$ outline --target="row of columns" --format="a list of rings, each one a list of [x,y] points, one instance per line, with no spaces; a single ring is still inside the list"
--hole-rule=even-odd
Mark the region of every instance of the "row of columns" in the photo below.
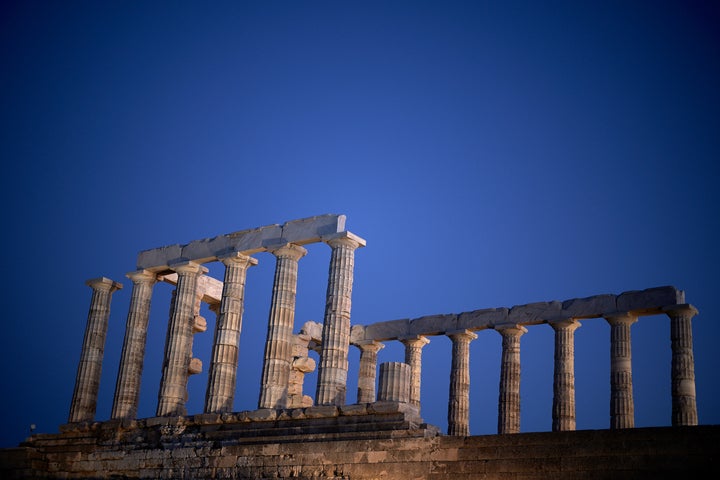
[[[341,405],[345,403],[354,250],[362,244],[346,235],[328,242],[332,248],[316,401],[318,405]],[[198,316],[197,278],[208,270],[194,261],[171,266],[178,275],[177,288],[172,302],[157,409],[157,416],[185,415],[188,375],[193,372],[192,334],[202,330],[203,319]],[[293,329],[298,260],[308,252],[298,245],[288,244],[272,250],[277,260],[265,353],[259,408],[286,408],[292,360]],[[222,297],[218,311],[204,412],[219,413],[232,411],[236,381],[239,336],[241,329],[246,271],[258,261],[237,252],[220,259],[226,267]],[[150,271],[128,273],[133,287],[111,418],[136,418],[152,290],[158,278]],[[94,419],[112,294],[123,286],[106,277],[87,281],[93,292],[68,422],[88,421]],[[675,305],[664,310],[671,320],[672,425],[697,425],[697,418],[691,321],[697,310],[690,305]],[[634,428],[630,328],[638,316],[625,312],[605,316],[610,326],[610,428]],[[548,321],[555,332],[552,431],[575,430],[574,333],[581,323],[574,319]],[[516,433],[520,431],[520,337],[528,331],[524,326],[509,324],[494,327],[502,336],[502,354],[498,409],[498,433]],[[448,408],[448,435],[469,435],[469,343],[478,336],[469,330],[445,332],[452,342],[452,362]],[[376,340],[357,343],[361,351],[358,384],[358,403],[374,402],[378,352],[384,345]],[[421,350],[429,341],[424,335],[399,338],[405,346],[405,362],[409,370],[408,403],[420,406]]]
[[[322,347],[316,401],[317,405],[341,405],[345,403],[354,261],[354,251],[365,242],[347,231],[325,241],[332,249],[322,336]],[[201,361],[192,358],[192,334],[204,330],[206,323],[199,315],[198,278],[209,270],[196,262],[189,261],[169,266],[178,276],[171,304],[156,416],[175,416],[187,414],[186,409],[188,376],[201,370]],[[286,408],[288,404],[288,387],[293,361],[292,346],[298,262],[307,252],[303,247],[293,244],[284,244],[268,250],[277,258],[264,358],[259,408]],[[239,337],[241,332],[246,271],[258,261],[237,251],[218,259],[226,266],[221,301],[216,307],[217,318],[204,411],[208,413],[222,413],[232,411],[237,374]],[[126,275],[134,282],[111,414],[112,419],[134,419],[137,414],[153,286],[158,280],[156,273],[143,270]],[[123,286],[104,277],[86,282],[94,290],[68,422],[90,421],[94,419],[112,293]]]

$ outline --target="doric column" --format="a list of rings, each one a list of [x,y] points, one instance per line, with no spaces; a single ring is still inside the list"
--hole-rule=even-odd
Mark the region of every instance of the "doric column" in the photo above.
[[[421,362],[422,348],[430,342],[425,336],[417,336],[401,338],[400,340],[405,346],[405,363],[411,366],[410,403],[420,408],[421,376],[422,363]]]
[[[499,394],[498,434],[520,433],[520,370],[520,337],[528,331],[525,327],[518,325],[503,325],[494,327],[502,336],[502,355]]]
[[[452,354],[448,411],[448,435],[469,436],[469,385],[470,381],[469,368],[469,342],[477,338],[476,334],[468,330],[461,330],[445,333],[452,340]]]
[[[153,287],[157,280],[156,275],[146,270],[140,270],[126,275],[133,283],[133,287],[126,327],[111,415],[111,419],[133,419],[137,417],[142,372],[143,370],[152,293]]]
[[[574,357],[574,332],[581,325],[576,320],[569,319],[565,320],[548,322],[555,332],[554,367],[552,420],[552,431],[562,431],[575,430],[576,426],[575,395]]]
[[[110,313],[111,297],[113,292],[122,288],[122,284],[104,277],[86,281],[86,285],[92,288],[93,292],[84,335],[83,343],[69,415],[69,422],[93,421],[95,415],[108,323]]]
[[[320,357],[316,394],[316,405],[345,405],[350,327],[351,298],[353,283],[354,253],[357,248],[366,245],[364,240],[348,232],[343,232],[332,238],[324,239],[332,249],[329,273]]]
[[[293,358],[292,357],[293,332],[295,309],[298,266],[298,262],[308,251],[302,247],[292,244],[286,244],[270,251],[276,256],[276,265],[264,358],[259,408],[286,408],[287,404],[288,386]]]
[[[611,327],[610,350],[611,361],[610,376],[611,389],[610,406],[610,429],[634,428],[634,410],[631,357],[631,325],[637,321],[637,316],[629,313],[618,313],[605,317]]]
[[[356,344],[360,351],[358,378],[358,384],[357,403],[371,403],[376,401],[376,390],[375,386],[377,371],[377,355],[379,350],[384,348],[384,344],[373,340],[369,340]]]
[[[378,401],[387,401],[408,403],[409,399],[411,370],[408,364],[401,362],[385,362],[380,365],[380,375]]]
[[[236,252],[220,259],[225,266],[225,270],[221,302],[217,316],[204,410],[207,413],[220,413],[232,411],[233,406],[238,364],[238,354],[244,304],[244,293],[247,268],[257,264],[257,260],[249,256]]]
[[[178,274],[176,290],[171,316],[168,326],[162,375],[158,399],[157,416],[178,416],[186,414],[186,406],[187,383],[191,362],[191,354],[192,338],[195,322],[197,280],[200,275],[205,273],[209,270],[196,262],[185,262],[169,266]]]
[[[664,309],[671,321],[671,345],[672,349],[671,372],[672,412],[672,426],[698,425],[698,416],[697,411],[694,366],[693,341],[691,320],[698,312],[696,308],[688,304],[683,304],[670,307]]]

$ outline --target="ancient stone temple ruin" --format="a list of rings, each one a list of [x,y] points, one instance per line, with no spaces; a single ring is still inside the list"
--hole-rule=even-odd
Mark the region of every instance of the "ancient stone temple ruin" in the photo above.
[[[659,287],[623,293],[378,322],[365,325],[350,322],[355,253],[366,240],[346,230],[344,215],[323,215],[140,252],[136,269],[127,275],[133,285],[110,419],[99,422],[95,415],[112,296],[122,288],[122,283],[103,277],[87,281],[92,296],[68,421],[57,434],[34,434],[15,449],[6,449],[0,454],[2,478],[486,478],[636,478],[643,474],[719,470],[712,454],[720,438],[717,426],[698,426],[691,321],[697,311],[675,287]],[[630,330],[640,316],[666,314],[671,325],[672,373],[672,427],[634,429]],[[254,253],[271,252],[276,261],[257,410],[234,411],[246,274],[257,262]],[[574,332],[585,319],[603,319],[610,324],[610,423],[608,431],[575,431]],[[520,337],[541,325],[551,326],[555,337],[552,432],[520,434]],[[496,330],[502,338],[497,435],[469,436],[470,344],[482,330]],[[155,417],[137,418],[153,287],[158,281],[174,284]],[[452,342],[446,433],[422,421],[420,409],[422,350],[433,336],[447,336]],[[295,332],[295,307],[299,260],[308,253],[304,246],[323,241],[331,250],[323,323],[307,322]],[[208,323],[199,313],[203,301],[215,315],[211,358],[205,362],[193,357],[193,335],[206,330]],[[203,412],[187,412],[188,377],[207,367],[208,379]],[[349,403],[347,390],[349,348],[360,349],[356,403]],[[391,340],[404,344],[405,361],[378,363],[378,351]],[[313,397],[303,390],[304,375],[317,369],[317,387]],[[223,262],[223,280],[206,275],[208,262]],[[319,354],[318,365],[308,354],[312,350]]]

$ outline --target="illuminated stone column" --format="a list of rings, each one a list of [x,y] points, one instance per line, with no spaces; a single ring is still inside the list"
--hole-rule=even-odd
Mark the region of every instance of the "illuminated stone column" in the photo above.
[[[469,342],[477,338],[476,334],[468,330],[461,330],[445,333],[452,340],[452,355],[448,412],[448,435],[469,436],[469,385],[470,381],[469,366]]]
[[[132,419],[137,418],[137,413],[144,360],[152,294],[153,287],[157,280],[156,275],[146,270],[140,270],[126,275],[133,283],[133,287],[120,363],[111,415],[111,419]]]
[[[332,249],[325,309],[316,395],[316,405],[345,405],[350,329],[351,298],[353,285],[354,253],[356,249],[365,245],[364,240],[348,232],[343,232],[332,238],[324,239]]]
[[[204,409],[205,413],[220,413],[232,411],[235,391],[238,365],[239,342],[242,325],[242,319],[244,304],[244,294],[247,268],[258,264],[257,260],[249,256],[237,252],[220,259],[225,266],[222,295],[216,322],[211,361]]]
[[[85,283],[93,290],[83,343],[69,415],[69,423],[93,420],[96,412],[97,400],[109,318],[112,293],[122,288],[122,284],[103,277],[89,280]]]
[[[609,315],[605,317],[611,327],[610,350],[611,360],[610,377],[611,387],[610,410],[610,429],[634,428],[634,410],[631,357],[631,325],[637,321],[637,316],[627,313],[619,313],[614,315]]]
[[[575,393],[574,360],[574,331],[580,327],[580,323],[572,319],[548,322],[555,332],[554,371],[552,416],[552,431],[567,431],[576,429]]]
[[[699,312],[692,305],[684,304],[670,307],[664,309],[671,321],[671,345],[672,349],[671,372],[672,410],[672,426],[698,425],[698,416],[696,402],[693,343],[691,319]]]
[[[495,328],[502,336],[502,355],[499,394],[498,434],[520,433],[520,369],[520,337],[527,332],[526,328],[519,325],[495,326]]]
[[[264,358],[259,408],[273,408],[277,409],[286,408],[288,396],[288,387],[293,359],[292,354],[293,336],[298,268],[298,262],[308,251],[302,247],[292,244],[287,244],[271,251],[276,257],[276,265]]]
[[[429,343],[429,339],[424,336],[418,336],[402,338],[400,340],[405,346],[405,361],[411,368],[410,403],[420,408],[421,376],[422,361],[421,363],[422,348]]]
[[[157,416],[175,416],[186,415],[187,380],[191,366],[191,355],[192,337],[196,324],[197,278],[209,270],[196,262],[186,262],[169,266],[178,274],[176,290],[171,316],[168,326],[161,382],[158,399]]]
[[[377,357],[378,351],[386,346],[382,343],[371,340],[356,344],[360,351],[359,367],[358,376],[358,384],[357,403],[371,403],[376,401],[376,391]]]
[[[378,401],[387,401],[408,403],[409,399],[411,370],[408,364],[401,362],[385,362],[380,365],[380,376],[378,397]]]

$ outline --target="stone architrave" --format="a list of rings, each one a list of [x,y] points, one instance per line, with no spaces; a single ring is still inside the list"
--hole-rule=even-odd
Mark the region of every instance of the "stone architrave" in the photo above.
[[[611,390],[610,403],[610,429],[634,428],[634,409],[631,352],[631,325],[637,321],[637,316],[629,313],[618,313],[604,316],[611,327],[610,337],[610,354],[611,358],[610,375]]]
[[[573,319],[554,321],[549,323],[555,332],[554,369],[552,420],[552,431],[570,431],[576,429],[575,392],[574,357],[574,331],[581,326],[579,322]]]
[[[469,342],[477,338],[476,334],[468,330],[459,330],[445,333],[452,340],[452,354],[448,411],[448,435],[463,436],[469,436],[469,385],[470,381],[469,366]]]
[[[502,336],[502,355],[499,394],[498,434],[520,433],[520,373],[521,369],[520,360],[520,337],[527,332],[526,328],[519,325],[511,324],[494,327]]]
[[[698,416],[696,402],[696,397],[692,327],[691,320],[698,312],[694,306],[686,304],[664,308],[671,321],[671,346],[672,350],[671,371],[672,419],[672,426],[693,426],[698,424]]]
[[[386,346],[382,343],[368,340],[356,344],[360,351],[360,355],[358,377],[358,382],[357,403],[371,403],[376,401],[376,390],[375,386],[377,370],[377,356],[379,351]]]
[[[188,378],[192,353],[191,348],[196,316],[197,290],[197,281],[199,276],[207,272],[207,268],[194,262],[185,262],[170,266],[178,275],[177,286],[166,338],[166,344],[161,383],[158,398],[157,416],[177,416],[186,415],[187,382]]]
[[[420,407],[421,380],[422,358],[422,348],[429,343],[430,340],[423,336],[417,336],[402,338],[400,340],[405,346],[405,361],[411,368],[410,404]]]
[[[152,294],[153,287],[157,281],[156,274],[145,270],[140,270],[126,275],[133,283],[133,287],[121,357],[111,414],[111,419],[136,419],[139,402],[141,379],[143,369]]]
[[[109,318],[112,293],[122,288],[122,284],[103,277],[89,280],[85,283],[93,290],[86,326],[83,343],[69,415],[69,423],[93,420],[96,412],[97,400]]]
[[[279,409],[287,407],[288,395],[288,386],[293,361],[292,352],[298,268],[298,260],[308,253],[305,248],[292,244],[286,244],[271,250],[276,258],[276,265],[264,358],[259,406],[260,409],[267,408]]]
[[[244,294],[247,269],[258,264],[257,260],[249,256],[239,253],[233,253],[220,259],[225,266],[225,270],[221,302],[217,314],[211,361],[208,377],[207,389],[204,409],[205,413],[223,413],[232,411],[237,378],[240,333],[242,328],[242,319],[244,304]]]
[[[354,253],[356,249],[365,245],[365,241],[347,231],[329,238],[323,238],[332,249],[329,271],[326,305],[322,334],[322,340],[316,394],[316,405],[345,405],[348,364],[348,354],[350,338],[350,321],[354,268]]]

